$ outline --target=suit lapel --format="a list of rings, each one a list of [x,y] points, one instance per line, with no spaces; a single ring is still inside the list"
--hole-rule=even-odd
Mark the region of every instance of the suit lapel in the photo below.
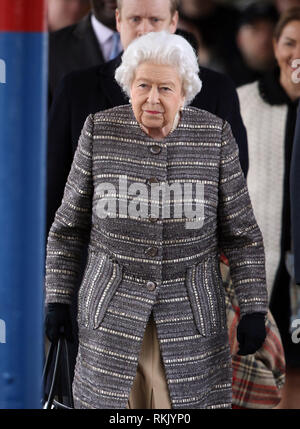
[[[104,62],[104,60],[102,52],[95,35],[91,23],[91,15],[88,15],[80,21],[74,30],[73,35],[77,41],[78,53],[81,58],[81,62],[85,57],[86,61],[86,67],[91,67],[99,64]]]

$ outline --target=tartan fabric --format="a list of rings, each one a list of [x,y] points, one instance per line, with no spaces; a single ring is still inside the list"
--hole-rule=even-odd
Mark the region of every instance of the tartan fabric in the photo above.
[[[285,360],[283,347],[278,329],[271,313],[268,311],[266,322],[267,337],[262,348],[254,354],[245,356],[241,356],[237,354],[238,348],[238,344],[236,336],[236,332],[240,317],[240,311],[230,276],[227,258],[221,257],[221,271],[226,293],[226,307],[229,339],[232,358],[232,364],[233,378],[232,380],[233,408],[247,408],[266,409],[275,407],[281,401],[281,390],[285,381]]]

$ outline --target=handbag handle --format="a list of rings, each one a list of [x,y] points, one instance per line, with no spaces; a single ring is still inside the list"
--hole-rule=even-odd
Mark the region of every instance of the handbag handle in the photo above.
[[[62,334],[58,340],[52,380],[48,398],[43,408],[48,409],[54,408],[53,405],[56,405],[57,408],[69,409],[73,409],[74,407],[72,392],[72,387],[69,361],[67,340]],[[63,346],[65,350],[65,364],[67,383],[68,395],[70,399],[70,407],[58,402],[54,399],[56,383],[57,383],[59,362],[60,362]],[[51,361],[52,361],[55,347],[55,343],[51,343],[51,345],[47,357],[43,373],[43,380],[45,381],[48,373]]]

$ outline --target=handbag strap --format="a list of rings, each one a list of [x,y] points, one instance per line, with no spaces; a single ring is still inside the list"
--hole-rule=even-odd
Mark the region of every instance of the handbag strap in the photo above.
[[[42,377],[42,379],[43,383],[45,381],[47,376],[49,372],[49,368],[53,358],[54,348],[55,350],[55,345],[51,342],[47,355],[46,360],[44,367]]]
[[[70,405],[73,409],[74,407],[72,390],[72,386],[70,368],[69,355],[68,350],[68,346],[67,341],[65,337],[63,337],[63,341],[65,346],[65,360],[67,379],[67,383],[68,393],[70,401]]]
[[[60,336],[57,345],[57,351],[56,351],[54,367],[52,380],[48,398],[43,408],[46,409],[51,409],[54,403],[58,404],[60,408],[74,408],[72,392],[72,387],[70,369],[69,361],[67,340],[64,336]],[[54,400],[56,383],[57,383],[59,364],[61,357],[63,346],[65,350],[65,365],[67,384],[68,394],[70,401],[70,407],[65,406],[61,404]],[[45,382],[53,356],[55,347],[55,343],[51,343],[51,345],[47,357],[43,373],[43,378],[44,382]]]

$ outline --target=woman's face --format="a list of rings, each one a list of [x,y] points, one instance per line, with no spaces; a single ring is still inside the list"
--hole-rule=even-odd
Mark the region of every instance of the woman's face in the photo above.
[[[296,70],[292,66],[293,61],[300,58],[300,21],[291,21],[284,27],[282,32],[278,40],[274,42],[274,48],[275,56],[279,65],[282,77],[284,81],[289,82],[293,82],[293,76]]]
[[[159,134],[163,137],[169,133],[173,125],[174,119],[176,114],[184,104],[184,99],[182,87],[182,81],[177,71],[174,67],[167,65],[155,64],[146,62],[138,65],[131,87],[131,99],[133,111],[137,121],[146,128],[150,135],[154,132]]]

